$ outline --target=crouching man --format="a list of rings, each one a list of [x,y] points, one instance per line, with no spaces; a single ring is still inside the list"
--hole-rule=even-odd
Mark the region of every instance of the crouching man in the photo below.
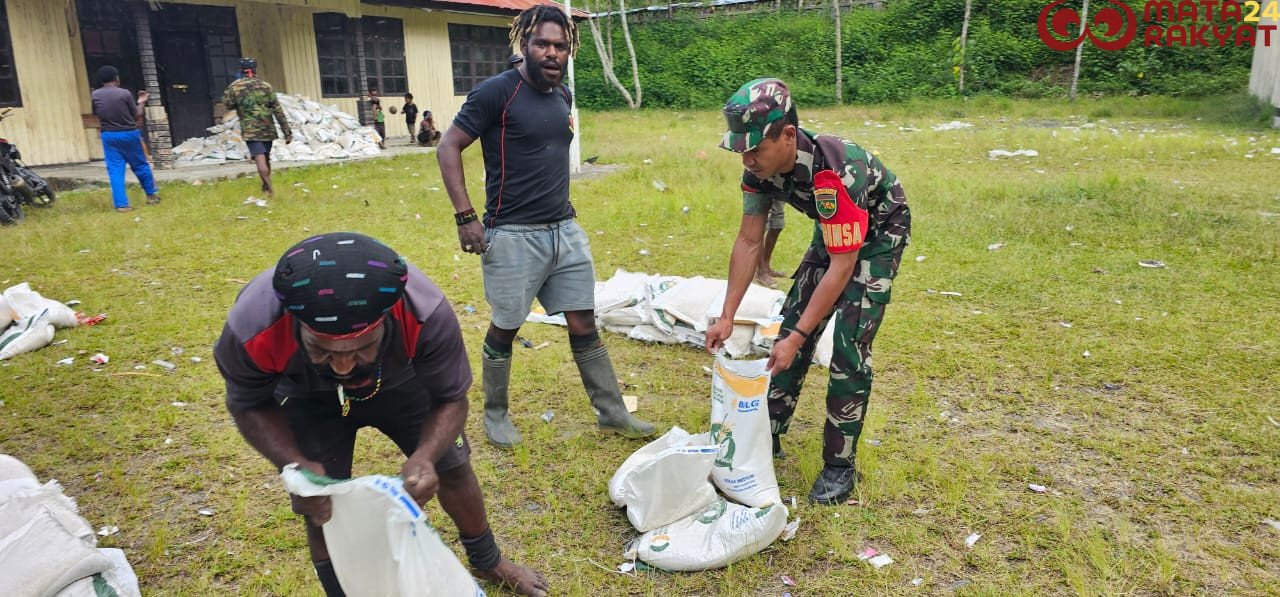
[[[482,492],[469,461],[470,449],[463,432],[468,407],[466,397],[472,378],[459,325],[443,293],[428,277],[377,240],[360,234],[339,232],[308,238],[286,251],[275,267],[258,275],[239,293],[215,348],[215,358],[226,383],[228,408],[242,437],[278,469],[295,462],[313,472],[336,478],[350,478],[356,432],[362,427],[373,426],[394,441],[407,458],[400,470],[407,492],[421,505],[438,495],[441,506],[457,526],[474,574],[485,580],[506,585],[525,595],[545,596],[549,585],[541,574],[503,558],[488,524]],[[330,498],[292,496],[293,511],[305,517],[312,562],[328,596],[344,595],[331,563],[321,527],[331,516]]]

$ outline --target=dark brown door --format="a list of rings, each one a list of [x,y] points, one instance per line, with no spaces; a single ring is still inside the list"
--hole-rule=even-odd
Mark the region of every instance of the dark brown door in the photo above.
[[[167,108],[173,144],[176,145],[189,138],[209,135],[205,129],[213,125],[213,100],[205,50],[201,34],[197,32],[157,32],[155,36],[156,55],[163,100]]]

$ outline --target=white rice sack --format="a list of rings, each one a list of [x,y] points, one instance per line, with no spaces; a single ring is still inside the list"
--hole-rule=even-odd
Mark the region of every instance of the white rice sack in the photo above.
[[[24,282],[6,289],[3,294],[5,299],[14,312],[14,320],[20,320],[47,311],[47,322],[59,328],[77,327],[79,323],[74,310],[61,302],[46,298],[31,289],[28,283]]]
[[[771,319],[781,313],[786,296],[784,292],[755,284],[751,284],[744,296],[735,314],[735,324],[754,324],[759,325],[768,323]],[[708,320],[718,319],[722,312],[727,290],[727,283],[725,287],[711,302],[705,315]]]
[[[654,308],[654,304],[657,299],[685,279],[677,276],[650,276],[646,282],[644,304],[648,310],[646,317],[647,321],[669,334],[676,321],[674,317]]]
[[[721,452],[712,473],[712,481],[730,499],[749,506],[760,507],[782,502],[773,466],[770,425],[767,409],[767,394],[770,378],[766,368],[767,359],[735,361],[721,355],[716,358],[713,370],[711,416],[711,440],[720,446]]]
[[[52,342],[55,331],[54,326],[47,321],[47,311],[40,314],[25,318],[16,323],[0,334],[0,360],[8,359],[21,354],[39,349]]]
[[[724,348],[728,356],[732,358],[740,358],[750,356],[757,353],[752,344],[752,341],[756,331],[756,326],[753,324],[735,324],[731,336],[724,343]],[[705,334],[704,337],[704,346],[705,344]]]
[[[425,514],[405,491],[399,478],[374,475],[345,480],[333,480],[298,470],[296,463],[282,470],[281,477],[289,493],[301,496],[330,496],[332,503],[332,518],[322,527],[335,572],[346,594],[352,597],[411,596],[450,596],[483,597],[484,593],[450,549],[429,524]]]
[[[684,322],[699,332],[705,332],[708,324],[707,313],[711,304],[717,297],[724,294],[727,281],[718,279],[710,279],[699,276],[685,280],[653,299],[653,309]]]
[[[677,426],[673,426],[668,432],[632,453],[622,464],[615,473],[608,484],[609,495],[614,504],[621,507],[625,505],[622,489],[628,477],[641,465],[651,461],[659,454],[669,448],[687,445],[691,434]]]
[[[830,367],[833,349],[834,335],[836,316],[833,316],[824,330],[815,347],[813,362],[824,367]]]
[[[597,315],[604,315],[616,309],[638,306],[645,298],[645,284],[650,276],[640,273],[633,273],[618,269],[612,278],[601,284],[597,285],[595,296],[595,308]],[[638,325],[643,322],[637,322],[630,325]]]
[[[649,311],[644,304],[639,304],[622,308],[616,308],[602,314],[597,310],[597,319],[605,325],[632,326],[638,326],[648,323],[647,315]]]
[[[654,342],[662,344],[678,344],[682,341],[674,335],[652,325],[636,325],[631,328],[627,335],[632,339],[649,342]]]
[[[623,480],[622,493],[628,519],[638,531],[644,532],[672,523],[697,512],[718,499],[715,489],[708,478],[719,451],[718,446],[683,446],[669,448],[657,454],[653,459],[639,465]]]
[[[3,330],[13,323],[14,320],[18,318],[17,315],[2,294],[0,294],[0,330]]]
[[[771,544],[781,533],[786,523],[788,514],[786,508],[779,504],[755,508],[729,503],[720,497],[700,512],[677,522],[645,533],[629,545],[624,557],[631,559],[639,559],[652,566],[669,571],[695,571],[721,568],[755,554]]]

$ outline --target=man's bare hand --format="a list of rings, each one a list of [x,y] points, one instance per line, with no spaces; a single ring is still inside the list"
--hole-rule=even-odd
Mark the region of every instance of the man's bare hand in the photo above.
[[[486,243],[484,226],[477,220],[458,226],[458,235],[461,249],[465,252],[480,255],[484,253],[488,248]]]
[[[409,458],[402,467],[401,475],[404,480],[405,489],[419,506],[424,506],[436,493],[439,488],[439,479],[433,463],[424,458],[415,456]]]
[[[304,497],[291,494],[291,503],[293,511],[297,514],[304,516],[309,524],[319,527],[328,522],[332,515],[332,506],[331,499],[327,496]],[[299,462],[299,467],[320,475],[326,475],[324,468],[319,462]]]
[[[731,336],[734,330],[732,319],[722,317],[713,324],[708,327],[705,335],[706,339],[706,347],[708,351],[713,354],[721,348],[726,340]]]

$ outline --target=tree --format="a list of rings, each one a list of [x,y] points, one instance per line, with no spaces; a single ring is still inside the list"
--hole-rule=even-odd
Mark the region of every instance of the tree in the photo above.
[[[842,80],[842,28],[840,0],[833,0],[835,36],[835,99],[838,104],[843,103],[842,96],[843,87]]]
[[[607,82],[614,86],[620,93],[629,107],[633,109],[640,109],[642,101],[642,91],[635,49],[630,34],[626,14],[625,0],[619,0],[619,8],[618,13],[621,23],[621,27],[626,47],[628,51],[633,79],[634,95],[622,84],[615,73],[615,66],[612,47],[606,49],[602,39],[595,11],[588,17],[587,21],[592,33],[593,41],[600,59],[603,74]]]
[[[1086,44],[1080,43],[1076,49],[1071,85],[1069,95],[1069,101],[1073,101],[1076,99],[1078,82],[1081,64],[1082,53],[1083,49]],[[1082,9],[1082,13],[1080,23],[1082,34],[1088,22],[1088,0],[1084,0]]]
[[[964,79],[967,66],[966,62],[967,46],[967,36],[970,20],[972,0],[966,0],[961,35],[959,40],[958,57],[958,92],[962,98],[964,95]]]

